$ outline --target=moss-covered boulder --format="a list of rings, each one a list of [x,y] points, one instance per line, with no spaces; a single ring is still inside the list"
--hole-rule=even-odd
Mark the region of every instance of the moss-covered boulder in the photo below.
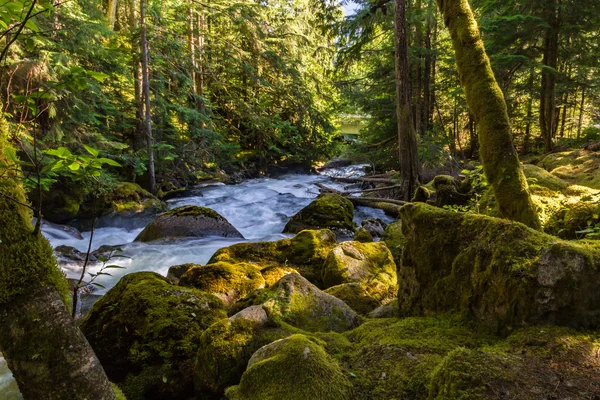
[[[598,338],[591,335],[574,331],[564,328],[548,326],[540,326],[521,330],[512,335],[508,339],[493,346],[480,349],[455,348],[435,370],[431,377],[431,383],[428,398],[432,400],[467,399],[478,399],[482,400],[495,398],[527,400],[548,399],[594,399],[600,392],[600,376],[597,372],[600,367],[600,361],[597,355]]]
[[[564,239],[582,239],[589,233],[595,233],[594,227],[600,222],[600,208],[598,204],[587,202],[583,202],[565,206],[551,216],[544,228],[546,232]]]
[[[426,315],[454,311],[470,314],[492,330],[504,332],[516,327],[533,324],[550,323],[575,327],[600,328],[600,293],[597,289],[600,284],[600,248],[591,244],[566,242],[514,222],[472,214],[455,213],[420,204],[404,206],[401,210],[402,230],[406,240],[398,273],[399,290],[398,298],[401,315]]]
[[[380,306],[370,312],[367,316],[370,318],[392,318],[397,317],[399,312],[398,309],[398,299],[394,299],[386,304]]]
[[[287,275],[291,273],[297,273],[297,270],[290,267],[280,266],[272,266],[265,268],[261,270],[261,274],[265,281],[265,285],[268,287],[275,285],[280,279]]]
[[[356,312],[362,315],[366,315],[380,306],[381,306],[381,302],[375,298],[359,283],[346,283],[330,287],[324,291],[327,293],[342,300]]]
[[[253,264],[245,263],[238,263],[234,264],[226,262],[217,262],[206,266],[195,265],[190,268],[183,274],[179,280],[180,285],[189,287],[193,287],[214,295],[223,301],[226,305],[231,306],[237,301],[256,289],[260,289],[265,287],[265,281],[259,268]]]
[[[212,209],[196,206],[182,206],[163,213],[152,222],[136,237],[135,241],[146,242],[170,238],[176,238],[218,236],[223,237],[243,238],[243,236],[223,217]]]
[[[269,267],[295,268],[305,278],[322,288],[321,273],[324,262],[332,248],[338,244],[335,234],[331,230],[324,229],[320,230],[308,230],[298,233],[295,237],[272,242],[242,243],[218,250],[210,259],[209,264],[221,261],[233,263],[245,262],[254,264],[266,272]]]
[[[365,243],[373,242],[374,241],[373,237],[370,232],[363,228],[359,228],[355,233],[354,236],[354,241]]]
[[[549,154],[537,164],[543,168],[550,172],[555,176],[569,183],[587,186],[596,189],[600,189],[600,174],[598,173],[600,168],[600,152],[594,152],[581,149]]]
[[[337,194],[323,194],[291,218],[284,228],[284,233],[297,233],[303,230],[312,229],[321,229],[325,228],[333,230],[340,234],[347,235],[354,231],[355,226],[353,222],[354,212],[354,207],[351,201]]]
[[[194,372],[197,392],[201,397],[221,396],[226,388],[238,383],[253,353],[261,347],[274,341],[290,335],[294,332],[271,321],[262,306],[258,305],[246,308],[228,319],[222,320],[212,325],[201,335],[198,345],[198,350]]]
[[[559,191],[567,189],[568,185],[565,181],[550,173],[544,169],[540,167],[533,165],[529,164],[525,164],[523,167],[525,175],[530,185],[536,185],[544,187],[554,191]]]
[[[451,176],[447,175],[438,175],[433,180],[431,185],[434,190],[434,196],[428,202],[437,206],[440,207],[448,205],[464,205],[471,199],[470,187],[464,188],[458,180]]]
[[[91,312],[82,324],[81,328],[101,362],[110,379],[121,387],[129,400],[144,399],[185,398],[193,395],[193,365],[202,332],[212,324],[227,317],[221,301],[212,295],[198,290],[171,285],[163,276],[149,272],[127,274],[101,299],[95,303]]]
[[[362,321],[356,312],[341,300],[320,290],[296,272],[285,276],[275,285],[271,288],[255,292],[242,302],[245,306],[256,305],[262,305],[271,319],[279,323],[284,323],[309,332],[341,332],[349,330],[359,325]]]
[[[405,243],[405,239],[402,230],[402,224],[401,220],[396,220],[387,226],[383,236],[382,235],[382,240],[386,245],[390,251],[397,266],[401,264],[402,251]]]
[[[341,400],[352,399],[352,386],[349,379],[343,373],[339,365],[319,344],[300,334],[296,334],[272,343],[258,350],[252,357],[247,369],[243,374],[239,385],[229,388],[226,392],[226,397],[231,400],[277,400],[281,399],[296,400],[316,399],[325,400]]]
[[[368,294],[379,301],[385,301],[396,296],[397,286],[396,265],[390,252],[384,242],[364,243],[351,241],[341,243],[331,251],[324,265],[323,272],[323,281],[325,288],[346,283],[359,283]]]

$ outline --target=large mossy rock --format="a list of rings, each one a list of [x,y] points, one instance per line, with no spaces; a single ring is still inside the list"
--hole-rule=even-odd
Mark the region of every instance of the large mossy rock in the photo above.
[[[506,340],[491,347],[480,349],[457,348],[451,352],[435,370],[431,377],[431,382],[428,400],[471,399],[483,400],[496,398],[520,400],[555,399],[596,399],[600,390],[600,376],[597,371],[600,366],[600,361],[597,355],[598,343],[591,335],[559,327],[539,326],[518,331]]]
[[[344,301],[348,306],[361,315],[366,315],[377,308],[381,306],[381,302],[375,298],[366,290],[364,286],[359,283],[346,283],[330,287],[324,292]]]
[[[337,362],[318,344],[300,333],[267,345],[258,350],[252,357],[239,385],[229,388],[226,393],[226,397],[231,400],[304,400],[309,399],[332,400],[349,400],[353,398],[351,392],[352,388],[349,378],[345,375]]]
[[[180,238],[216,236],[224,237],[243,238],[242,234],[235,228],[223,217],[212,209],[196,206],[182,206],[163,213],[152,222],[136,237],[135,241],[146,242],[169,238]]]
[[[351,241],[341,243],[331,251],[324,265],[323,272],[323,284],[327,287],[349,283],[359,283],[367,293],[380,302],[384,302],[396,296],[397,288],[396,265],[390,252],[384,242],[363,243]]]
[[[404,236],[402,232],[402,224],[401,220],[396,220],[387,226],[383,235],[382,240],[387,246],[390,251],[397,266],[401,264],[402,251],[405,244],[405,240]]]
[[[303,276],[317,286],[322,287],[321,276],[323,264],[329,253],[338,244],[336,236],[332,231],[325,229],[320,230],[308,230],[298,233],[295,237],[272,242],[242,243],[218,250],[210,259],[209,263],[223,262],[236,263],[245,262],[257,265],[263,272],[278,267],[288,270],[292,268],[296,270]]]
[[[195,367],[195,378],[197,393],[206,397],[222,395],[226,388],[238,383],[253,353],[261,347],[274,341],[292,335],[294,330],[279,325],[270,320],[262,306],[258,305],[246,308],[228,319],[222,320],[214,324],[203,333],[199,340],[197,357]]]
[[[297,233],[303,230],[312,229],[320,229],[327,228],[343,234],[348,234],[354,231],[354,225],[353,221],[354,213],[354,207],[352,202],[342,196],[335,194],[323,194],[291,218],[284,228],[284,233]]]
[[[472,214],[455,213],[425,205],[408,205],[401,208],[402,230],[406,240],[398,273],[399,291],[398,296],[400,315],[428,315],[453,311],[468,313],[494,331],[505,332],[515,327],[545,323],[586,328],[600,328],[600,278],[600,248],[592,244],[565,242],[554,237],[531,229],[519,223]]]
[[[214,323],[227,318],[222,302],[214,296],[198,290],[171,285],[163,276],[149,272],[141,272],[127,275],[101,299],[95,303],[91,312],[82,324],[81,328],[101,362],[109,378],[121,386],[129,400],[144,399],[185,398],[193,395],[193,367],[202,332]]]
[[[285,323],[309,332],[343,332],[357,327],[362,321],[358,314],[343,301],[322,291],[296,272],[285,276],[275,285],[271,288],[255,292],[241,303],[247,306],[254,305],[262,305],[272,320]]]
[[[218,262],[202,266],[198,265],[188,266],[189,267],[179,280],[181,286],[193,287],[212,294],[222,300],[226,305],[231,306],[238,300],[244,297],[255,290],[264,288],[266,283],[261,273],[260,268],[252,264],[246,263],[239,263],[233,264],[226,262]]]
[[[600,174],[598,173],[600,169],[600,152],[593,152],[580,149],[569,151],[549,154],[537,164],[539,166],[550,172],[555,176],[564,180],[569,183],[573,184],[584,185],[596,189],[600,189]]]

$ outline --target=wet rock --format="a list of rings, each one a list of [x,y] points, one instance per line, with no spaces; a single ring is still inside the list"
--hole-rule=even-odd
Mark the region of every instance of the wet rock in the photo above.
[[[366,230],[374,237],[382,237],[387,226],[385,222],[380,219],[376,218],[365,218],[361,223],[362,228]]]
[[[194,361],[202,332],[212,324],[227,317],[220,300],[210,294],[194,289],[171,285],[163,276],[149,272],[141,272],[127,275],[94,305],[91,312],[80,327],[99,358],[109,378],[120,386],[129,400],[145,399],[184,398],[193,397],[193,373]]]
[[[396,266],[390,252],[384,242],[368,243],[363,243],[350,241],[341,243],[331,251],[324,265],[323,274],[323,281],[325,288],[346,283],[358,283],[371,296],[377,300],[383,302],[396,296],[397,289]]]
[[[393,318],[398,316],[398,302],[396,298],[390,302],[386,304],[382,305],[375,309],[371,311],[368,315],[369,318]]]
[[[75,248],[70,246],[62,245],[54,248],[54,252],[57,259],[59,263],[68,264],[76,263],[80,264],[84,262],[86,257],[86,253],[82,252]],[[97,262],[96,255],[90,254],[89,261],[93,262]]]
[[[43,219],[41,227],[45,235],[55,239],[76,239],[83,240],[82,234],[76,228],[66,225],[57,224],[44,220]],[[32,224],[34,227],[37,222],[37,218],[33,218]]]
[[[336,194],[323,194],[291,218],[284,228],[284,233],[297,233],[303,230],[310,229],[331,229],[339,233],[346,235],[355,229],[353,221],[354,211],[354,206],[348,199]]]
[[[172,283],[176,285],[178,285],[181,278],[188,270],[197,265],[189,263],[188,264],[184,264],[170,267],[167,273],[167,274],[166,278]]]
[[[176,238],[218,236],[225,237],[234,237],[243,238],[243,236],[223,217],[216,212],[208,208],[195,206],[182,206],[166,212],[160,215],[139,234],[135,241],[148,242],[161,239]]]

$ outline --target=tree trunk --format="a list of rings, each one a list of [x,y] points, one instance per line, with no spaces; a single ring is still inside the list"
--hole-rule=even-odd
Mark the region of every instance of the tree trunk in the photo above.
[[[142,74],[139,50],[140,48],[138,16],[136,4],[136,0],[130,0],[129,5],[130,9],[129,18],[129,23],[131,32],[132,54],[132,66],[134,82],[134,95],[136,107],[136,122],[137,122],[132,139],[132,147],[136,152],[145,147],[146,139],[145,141],[144,112],[144,105],[142,95]]]
[[[423,122],[421,134],[424,135],[428,132],[430,123],[433,117],[431,103],[431,94],[432,70],[433,58],[431,54],[432,44],[432,25],[436,24],[435,17],[435,8],[430,6],[435,5],[434,0],[429,0],[427,12],[426,30],[425,41],[425,46],[427,53],[425,57],[423,91]]]
[[[528,88],[529,96],[527,106],[527,117],[523,150],[523,154],[528,154],[530,150],[531,134],[531,127],[533,120],[533,97],[535,73],[535,69],[532,63],[530,69],[530,73],[528,83]]]
[[[580,105],[579,110],[579,118],[578,122],[577,139],[579,139],[581,135],[583,122],[584,113],[584,109],[586,96],[586,88],[584,85],[582,88],[582,93]]]
[[[420,167],[419,161],[415,128],[412,120],[412,112],[410,102],[411,95],[410,86],[410,75],[408,61],[408,49],[406,33],[406,5],[405,0],[395,0],[395,54],[396,76],[396,108],[398,123],[398,128],[400,155],[400,164],[401,184],[403,187],[400,192],[403,199],[410,200],[419,183]]]
[[[468,104],[477,121],[478,126],[481,158],[486,176],[492,188],[502,215],[506,218],[523,223],[536,229],[541,229],[540,222],[528,191],[528,185],[512,141],[510,127],[505,100],[495,78],[480,35],[478,25],[467,0],[436,0],[452,38],[461,84],[465,92]]]
[[[540,124],[546,152],[552,151],[555,132],[556,121],[555,106],[556,71],[558,63],[558,44],[559,22],[557,4],[557,0],[546,0],[546,21],[549,26],[546,31],[544,41],[544,49],[541,90],[540,101]]]
[[[108,2],[106,12],[106,18],[108,27],[112,30],[114,30],[118,0],[108,0]]]
[[[152,130],[150,94],[149,73],[149,56],[147,36],[147,27],[145,13],[145,0],[140,0],[141,35],[142,72],[143,78],[143,91],[145,114],[145,129],[147,145],[148,159],[148,169],[149,191],[154,194],[156,193],[156,183],[154,165],[153,136]]]
[[[66,280],[57,266],[51,246],[41,234],[35,234],[31,224],[31,214],[27,208],[25,195],[14,171],[7,171],[2,178],[0,202],[0,281],[0,348],[25,399],[43,400],[48,399],[114,399],[115,395],[99,361],[65,306],[69,290]],[[2,119],[0,121],[0,163],[9,163],[6,157],[7,133]]]

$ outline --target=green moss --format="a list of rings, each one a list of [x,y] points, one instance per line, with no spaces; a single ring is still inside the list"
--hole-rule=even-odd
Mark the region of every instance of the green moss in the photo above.
[[[346,283],[328,288],[325,292],[343,301],[355,311],[362,315],[366,315],[381,305],[381,302],[376,299],[368,293],[362,285],[357,283]]]
[[[270,345],[274,349],[265,353],[261,359],[250,366],[243,375],[239,385],[228,389],[225,395],[231,400],[241,399],[248,400],[258,399],[263,400],[277,400],[285,398],[291,400],[319,399],[324,400],[343,400],[352,398],[350,380],[343,374],[339,365],[325,352],[323,348],[305,336],[297,334]]]
[[[208,326],[227,317],[222,302],[212,295],[193,289],[171,285],[165,278],[155,273],[143,272],[129,274],[122,278],[119,283],[97,302],[81,327],[83,331],[111,380],[120,384],[130,400],[186,397],[193,393],[193,364],[201,334]]]
[[[565,181],[557,177],[540,167],[526,164],[527,165],[523,165],[525,175],[529,183],[547,188],[553,191],[561,191],[567,189],[568,185]]]
[[[30,210],[20,205],[4,196],[0,196],[0,251],[0,304],[8,303],[18,296],[37,287],[49,285],[54,286],[69,309],[70,293],[66,279],[62,272],[58,267],[51,247],[47,240],[40,234],[34,235],[31,224],[32,216]],[[5,172],[0,184],[0,191],[5,195],[22,203],[27,203],[23,187],[20,182],[20,172],[13,170]],[[13,165],[6,155],[8,151],[14,151],[8,141],[8,130],[4,120],[0,117],[0,164]]]
[[[332,248],[337,245],[336,235],[328,229],[322,230],[308,230],[298,233],[295,237],[274,242],[242,243],[218,250],[210,259],[209,263],[224,261],[232,263],[245,262],[255,264],[262,269],[278,266],[285,268],[293,268],[310,281],[322,288],[321,277],[321,272],[324,262]]]
[[[324,265],[322,278],[325,288],[346,283],[359,283],[369,295],[378,300],[384,302],[396,296],[397,288],[396,265],[390,252],[384,242],[365,243],[355,242],[343,242],[331,251]]]
[[[258,267],[252,264],[246,263],[230,263],[221,261],[203,266],[194,266],[188,269],[180,278],[179,285],[185,286],[194,287],[217,296],[227,304],[231,305],[237,300],[245,296],[252,291],[257,289],[264,288],[265,282]]]
[[[372,236],[367,230],[363,228],[359,228],[355,233],[354,237],[354,241],[357,241],[362,243],[366,243],[373,242],[374,240]]]
[[[477,350],[472,349],[458,348],[451,352],[435,370],[432,376],[429,394],[429,399],[441,400],[460,399],[484,399],[497,398],[499,393],[509,394],[511,398],[534,400],[542,398],[592,398],[600,389],[600,380],[594,371],[600,366],[600,362],[596,356],[598,337],[564,328],[545,326],[538,326],[517,331],[506,340]]]
[[[115,400],[128,400],[122,391],[116,384],[112,383],[111,384],[116,397]]]
[[[292,217],[284,229],[284,233],[297,233],[303,230],[310,229],[320,229],[325,228],[343,231],[354,231],[354,225],[353,221],[354,211],[354,207],[351,201],[337,194],[323,194],[298,213]]]
[[[209,208],[190,205],[179,207],[165,212],[161,215],[171,215],[180,217],[189,216],[203,216],[220,220],[225,220],[222,216],[215,211]]]
[[[265,281],[265,285],[268,287],[275,285],[279,280],[285,276],[290,273],[297,272],[296,270],[290,267],[274,266],[270,266],[260,271]]]
[[[150,210],[159,211],[165,208],[165,204],[163,203],[149,192],[142,188],[138,184],[131,182],[120,182],[110,191],[102,196],[99,207],[105,213],[109,212],[126,213],[131,213],[140,212],[146,210]]]
[[[407,240],[398,274],[400,312],[404,315],[427,315],[450,311],[464,312],[481,321],[494,331],[505,332],[525,324],[548,322],[564,325],[588,327],[600,326],[600,315],[592,310],[600,301],[593,286],[600,282],[596,272],[600,257],[598,250],[589,244],[577,244],[559,241],[554,237],[528,228],[521,224],[478,215],[454,213],[423,205],[409,205],[402,208],[402,228]]]
[[[600,167],[600,153],[587,151],[579,149],[577,150],[550,154],[537,164],[559,178],[560,178],[571,184],[575,184],[587,186],[596,189],[600,189],[600,174],[598,174]]]
[[[341,358],[344,369],[353,379],[355,399],[426,399],[428,386],[432,372],[448,353],[461,346],[471,348],[475,348],[494,342],[495,338],[480,333],[472,323],[465,319],[455,316],[432,318],[380,319],[367,321],[357,329],[344,334],[353,345],[352,350],[345,350]]]
[[[385,230],[383,237],[381,239],[386,245],[390,251],[396,264],[396,265],[400,265],[402,253],[403,248],[405,243],[405,239],[402,230],[402,224],[401,220],[396,220],[388,225]]]
[[[546,232],[564,239],[580,239],[586,236],[586,233],[577,233],[594,226],[600,222],[599,218],[600,208],[596,203],[586,203],[582,202],[562,208],[551,216],[545,227]]]

